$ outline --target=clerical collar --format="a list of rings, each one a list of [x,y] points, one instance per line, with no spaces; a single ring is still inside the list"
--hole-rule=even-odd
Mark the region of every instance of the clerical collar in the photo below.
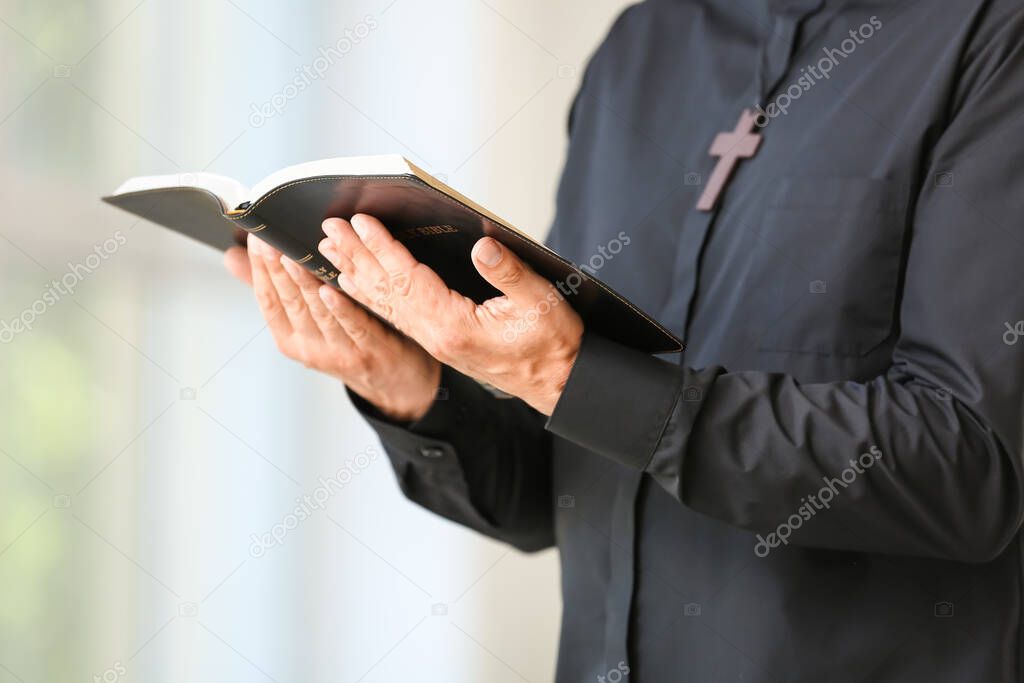
[[[788,72],[799,41],[800,30],[805,20],[821,11],[825,4],[825,0],[768,0],[770,23],[768,35],[761,47],[760,54],[755,75],[755,105],[763,106],[771,94],[778,86]],[[836,2],[831,15],[837,13],[843,3]]]
[[[759,60],[755,68],[754,95],[757,107],[761,107],[789,71],[798,43],[810,44],[819,32],[824,31],[831,20],[846,3],[836,2],[830,6],[828,15],[824,17],[815,35],[800,40],[800,30],[805,20],[821,11],[825,4],[824,0],[769,0],[771,24],[768,34],[759,51]],[[762,133],[755,131],[757,117],[751,108],[740,111],[739,121],[733,130],[720,133],[713,140],[709,150],[710,155],[717,158],[717,162],[696,205],[698,211],[709,212],[715,210],[723,192],[741,161],[756,156],[762,141]]]

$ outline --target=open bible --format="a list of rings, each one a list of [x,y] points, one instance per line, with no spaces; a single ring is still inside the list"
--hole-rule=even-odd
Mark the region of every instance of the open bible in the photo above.
[[[277,171],[250,188],[230,178],[203,172],[130,178],[103,201],[221,250],[244,242],[245,233],[252,232],[327,283],[337,287],[334,267],[317,251],[323,219],[365,213],[379,218],[419,261],[432,268],[452,288],[478,303],[501,294],[478,275],[469,256],[474,243],[484,236],[492,236],[555,285],[582,318],[589,330],[627,346],[655,354],[682,351],[683,345],[671,332],[602,282],[398,155],[326,159],[297,165]]]

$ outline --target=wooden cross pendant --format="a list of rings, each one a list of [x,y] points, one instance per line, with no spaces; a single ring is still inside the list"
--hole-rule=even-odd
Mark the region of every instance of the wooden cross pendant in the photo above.
[[[744,110],[733,132],[718,133],[712,144],[708,154],[719,158],[715,168],[712,173],[698,202],[697,209],[701,211],[710,211],[714,209],[721,194],[731,177],[740,159],[752,158],[756,153],[762,140],[762,135],[753,132],[757,115],[752,110]]]

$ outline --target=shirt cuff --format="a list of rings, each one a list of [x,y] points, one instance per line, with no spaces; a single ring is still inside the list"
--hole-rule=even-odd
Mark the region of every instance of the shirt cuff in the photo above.
[[[561,396],[546,426],[551,433],[634,469],[644,470],[650,462],[661,440],[675,408],[687,389],[684,385],[686,374],[682,369],[645,353],[628,348],[596,335],[585,333],[578,355]]]
[[[345,387],[351,402],[377,433],[384,445],[393,447],[395,456],[406,459],[416,459],[419,463],[457,464],[456,450],[452,442],[458,431],[467,421],[467,407],[480,400],[480,394],[487,391],[471,379],[442,364],[439,389],[434,401],[426,413],[419,420],[411,422],[394,420],[381,412],[372,404]]]

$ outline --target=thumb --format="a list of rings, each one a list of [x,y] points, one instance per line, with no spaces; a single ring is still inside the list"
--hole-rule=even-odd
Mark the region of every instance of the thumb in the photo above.
[[[472,251],[473,262],[477,270],[485,280],[508,297],[514,303],[528,307],[545,297],[553,285],[537,274],[524,263],[510,250],[493,238],[485,237],[477,242]]]

